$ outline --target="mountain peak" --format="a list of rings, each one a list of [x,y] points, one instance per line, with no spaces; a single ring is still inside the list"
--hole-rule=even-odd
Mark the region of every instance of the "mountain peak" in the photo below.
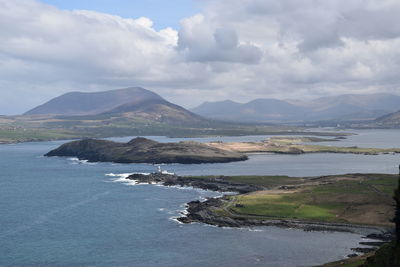
[[[71,92],[55,98],[25,113],[24,115],[36,115],[57,116],[58,119],[68,117],[84,116],[93,120],[97,120],[100,114],[102,118],[107,118],[111,121],[126,121],[145,123],[163,123],[171,125],[208,125],[209,121],[179,106],[169,102],[157,94],[149,90],[139,87],[130,87],[120,89],[98,92]]]
[[[164,100],[161,96],[149,90],[139,87],[129,87],[120,89],[96,92],[71,92],[64,94],[26,112],[24,115],[91,115],[103,113],[116,108],[121,105],[138,103],[150,100]]]

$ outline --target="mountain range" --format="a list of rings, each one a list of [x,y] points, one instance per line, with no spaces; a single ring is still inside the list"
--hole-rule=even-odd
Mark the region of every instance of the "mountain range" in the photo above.
[[[58,119],[58,121],[50,120],[44,124],[50,127],[61,127],[65,128],[68,124],[74,127],[93,123],[97,126],[108,125],[115,127],[134,125],[141,127],[150,125],[158,127],[174,126],[197,127],[212,127],[220,125],[224,121],[238,123],[265,123],[318,122],[323,124],[327,122],[337,122],[360,123],[363,127],[369,123],[381,127],[400,125],[400,96],[389,94],[376,94],[362,95],[350,94],[318,98],[310,101],[269,99],[256,99],[246,103],[240,103],[229,100],[214,102],[206,102],[190,111],[182,107],[167,101],[159,95],[149,90],[139,87],[126,88],[92,93],[76,92],[66,93],[30,110],[25,113],[23,117],[36,117],[45,116]]]
[[[353,128],[400,128],[400,97],[395,95],[380,94],[370,95],[345,95],[321,98],[311,101],[267,99],[257,99],[244,104],[228,101],[206,103],[190,111],[166,100],[156,93],[140,87],[131,87],[120,89],[93,93],[73,92],[62,95],[28,111],[22,115],[12,116],[0,116],[0,143],[11,143],[25,141],[33,141],[82,138],[99,138],[121,136],[146,136],[157,135],[177,137],[215,135],[238,135],[303,134],[303,129],[295,126],[335,126],[339,123],[342,127]]]
[[[347,94],[343,95],[318,98],[310,101],[292,100],[264,99],[256,99],[246,103],[240,103],[229,100],[214,102],[206,102],[197,107],[191,109],[191,111],[202,116],[209,118],[229,121],[244,122],[295,122],[318,121],[353,121],[372,120],[390,113],[400,110],[400,96],[389,94]]]
[[[98,92],[87,93],[81,92],[72,92],[64,94],[49,101],[24,113],[25,116],[36,116],[40,115],[55,116],[59,118],[71,117],[78,118],[92,119],[105,118],[120,118],[155,122],[180,124],[185,123],[205,123],[207,120],[179,106],[169,102],[157,94],[149,90],[139,87],[131,87],[127,88]]]

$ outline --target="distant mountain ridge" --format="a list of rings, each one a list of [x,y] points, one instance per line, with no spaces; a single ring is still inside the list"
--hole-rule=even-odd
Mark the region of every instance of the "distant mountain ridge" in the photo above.
[[[381,117],[377,118],[375,122],[379,124],[380,126],[393,127],[399,127],[400,125],[400,109],[399,111],[388,114]]]
[[[120,118],[120,120],[127,120],[132,119],[136,121],[143,121],[163,123],[184,124],[207,123],[207,120],[179,106],[169,102],[157,94],[149,90],[139,87],[131,87],[127,88],[98,92],[73,92],[62,95],[26,112],[24,115],[41,115],[56,116],[60,118],[71,116],[81,119],[84,115],[88,119],[97,119],[100,115],[104,118],[111,117]]]
[[[291,122],[329,120],[347,121],[356,120],[372,120],[389,113],[396,111],[400,109],[400,96],[389,94],[371,94],[367,95],[348,94],[336,96],[319,98],[311,101],[307,101],[268,99],[256,99],[246,103],[238,103],[230,100],[215,102],[206,102],[197,107],[193,108],[191,111],[202,116],[215,119],[234,121],[261,122]]]

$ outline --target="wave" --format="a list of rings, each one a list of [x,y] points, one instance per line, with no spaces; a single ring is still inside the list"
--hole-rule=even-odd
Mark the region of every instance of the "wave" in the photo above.
[[[80,164],[95,165],[98,163],[94,162],[90,162],[87,160],[81,160],[75,157],[70,157],[72,158],[68,158],[68,160],[72,161],[72,164]]]
[[[179,224],[185,224],[183,223],[177,219],[179,217],[175,216],[171,216],[173,217],[169,217],[169,220],[171,220]]]
[[[161,173],[164,174],[174,175],[176,173],[173,172],[169,172],[165,170],[162,170]]]
[[[136,181],[134,180],[126,179],[133,173],[123,173],[119,174],[109,173],[104,175],[111,177],[115,177],[115,178],[111,180],[114,182],[124,183],[128,185],[136,185]]]
[[[130,175],[135,174],[150,175],[150,173],[147,173],[136,172],[132,173],[120,173],[122,174],[109,173],[104,175],[111,177],[115,177],[115,178],[111,180],[114,182],[118,182],[123,183],[127,185],[148,185],[149,183],[141,183],[136,180],[131,179],[127,179]],[[158,183],[151,183],[153,185],[158,185]]]

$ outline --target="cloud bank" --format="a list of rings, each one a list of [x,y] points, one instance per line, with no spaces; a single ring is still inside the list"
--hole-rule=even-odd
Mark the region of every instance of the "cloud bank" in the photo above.
[[[0,113],[20,113],[50,98],[71,90],[92,91],[130,86],[141,86],[154,90],[174,102],[187,106],[192,106],[207,100],[220,100],[228,98],[243,102],[257,97],[306,98],[346,93],[372,93],[381,92],[398,93],[400,81],[398,73],[400,65],[400,2],[395,0],[352,0],[344,1],[328,0],[324,1],[302,0],[222,0],[216,1],[202,0],[202,13],[182,19],[180,29],[168,28],[156,31],[149,18],[123,18],[114,15],[85,10],[64,10],[32,0],[0,1]]]

